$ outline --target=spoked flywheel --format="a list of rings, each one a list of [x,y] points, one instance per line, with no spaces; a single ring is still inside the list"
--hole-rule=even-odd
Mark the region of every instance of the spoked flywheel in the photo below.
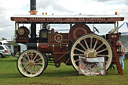
[[[103,37],[93,34],[87,34],[89,35],[85,35],[77,39],[75,43],[73,45],[71,49],[71,60],[74,67],[78,72],[79,59],[79,55],[80,56],[91,58],[101,57],[105,57],[106,71],[110,65],[112,61],[112,55],[113,57],[112,52],[112,50],[110,45]]]
[[[38,76],[45,70],[47,63],[46,56],[43,54],[42,54],[39,52],[35,50],[27,50],[23,52],[18,59],[17,64],[18,69],[20,73],[24,76],[29,77],[33,77]]]

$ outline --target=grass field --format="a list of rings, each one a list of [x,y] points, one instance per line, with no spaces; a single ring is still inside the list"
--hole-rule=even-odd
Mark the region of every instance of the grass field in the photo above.
[[[4,58],[0,58],[0,85],[128,85],[128,59],[125,59],[125,66],[124,75],[119,75],[116,69],[110,69],[107,71],[108,75],[104,76],[86,76],[78,75],[78,74],[74,69],[72,66],[66,66],[65,64],[61,64],[60,68],[57,68],[53,65],[55,64],[50,65],[49,64],[47,68],[39,77],[29,78],[23,77],[18,71],[16,66],[17,58],[11,57],[8,57]]]

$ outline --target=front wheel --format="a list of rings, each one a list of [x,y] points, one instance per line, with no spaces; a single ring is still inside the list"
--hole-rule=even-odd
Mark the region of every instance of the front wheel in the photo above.
[[[28,77],[34,77],[38,76],[44,71],[47,66],[46,67],[47,63],[46,65],[47,62],[46,57],[45,55],[40,53],[39,51],[33,50],[27,50],[23,52],[18,59],[17,63],[17,67],[19,71],[23,76]]]

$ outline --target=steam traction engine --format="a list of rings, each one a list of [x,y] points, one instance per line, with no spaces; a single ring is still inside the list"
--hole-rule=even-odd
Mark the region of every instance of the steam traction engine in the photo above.
[[[92,58],[99,57],[105,57],[106,62],[106,70],[108,69],[112,62],[117,59],[115,57],[113,61],[113,56],[118,56],[114,53],[116,53],[115,47],[116,49],[116,43],[119,39],[120,35],[120,33],[118,33],[118,21],[123,21],[125,17],[116,16],[118,15],[110,16],[85,16],[81,15],[77,16],[65,16],[45,15],[36,15],[35,0],[31,0],[31,9],[30,14],[32,15],[24,16],[17,16],[11,17],[11,21],[15,21],[15,39],[17,43],[22,43],[26,45],[27,45],[27,50],[20,54],[19,58],[18,59],[17,66],[19,71],[23,76],[30,77],[34,77],[40,75],[46,68],[48,64],[49,56],[54,58],[53,59],[56,67],[59,67],[61,62],[63,62],[68,65],[73,65],[73,66],[78,72],[78,68],[79,56]],[[97,35],[92,31],[90,29],[86,24],[114,24],[114,28],[113,33],[107,34],[105,36],[101,36]],[[69,33],[61,33],[55,32],[53,28],[49,29],[49,24],[69,24],[70,28]],[[36,30],[38,27],[36,26],[40,23],[41,27],[38,34],[37,34]],[[100,31],[94,27],[94,29],[98,32]],[[26,26],[29,24],[30,28]]]
[[[44,71],[47,66],[48,62],[48,58],[47,55],[49,52],[51,57],[52,56],[54,60],[55,66],[58,67],[60,66],[60,63],[64,62],[65,64],[70,65],[72,64],[74,68],[78,71],[78,58],[79,56],[88,57],[105,57],[106,63],[106,70],[107,70],[112,62],[113,58],[113,51],[112,47],[115,47],[117,41],[119,40],[120,34],[117,29],[118,23],[118,21],[123,21],[123,17],[114,16],[104,17],[90,16],[92,17],[86,16],[81,16],[83,15],[77,16],[60,16],[48,15],[40,16],[34,15],[30,15],[28,16],[19,16],[11,17],[11,21],[15,21],[15,39],[17,43],[22,43],[26,44],[28,49],[21,54],[18,60],[18,68],[20,73],[25,76],[30,77],[34,77],[39,75]],[[97,35],[93,32],[90,29],[86,24],[93,24],[114,24],[114,26],[116,33],[107,34],[105,37]],[[54,31],[54,29],[49,30],[48,28],[48,24],[68,24],[70,25],[70,29],[69,33],[58,33]],[[39,36],[36,35],[36,24],[43,24],[43,25],[39,32]],[[28,29],[25,25],[25,24],[30,24],[32,29]],[[24,26],[20,26],[20,24],[24,24]]]

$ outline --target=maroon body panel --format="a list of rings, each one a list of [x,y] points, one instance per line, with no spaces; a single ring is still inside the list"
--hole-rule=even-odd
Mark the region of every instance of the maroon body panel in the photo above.
[[[48,38],[49,36],[48,43],[51,44],[68,44],[69,42],[68,33],[49,33]]]

